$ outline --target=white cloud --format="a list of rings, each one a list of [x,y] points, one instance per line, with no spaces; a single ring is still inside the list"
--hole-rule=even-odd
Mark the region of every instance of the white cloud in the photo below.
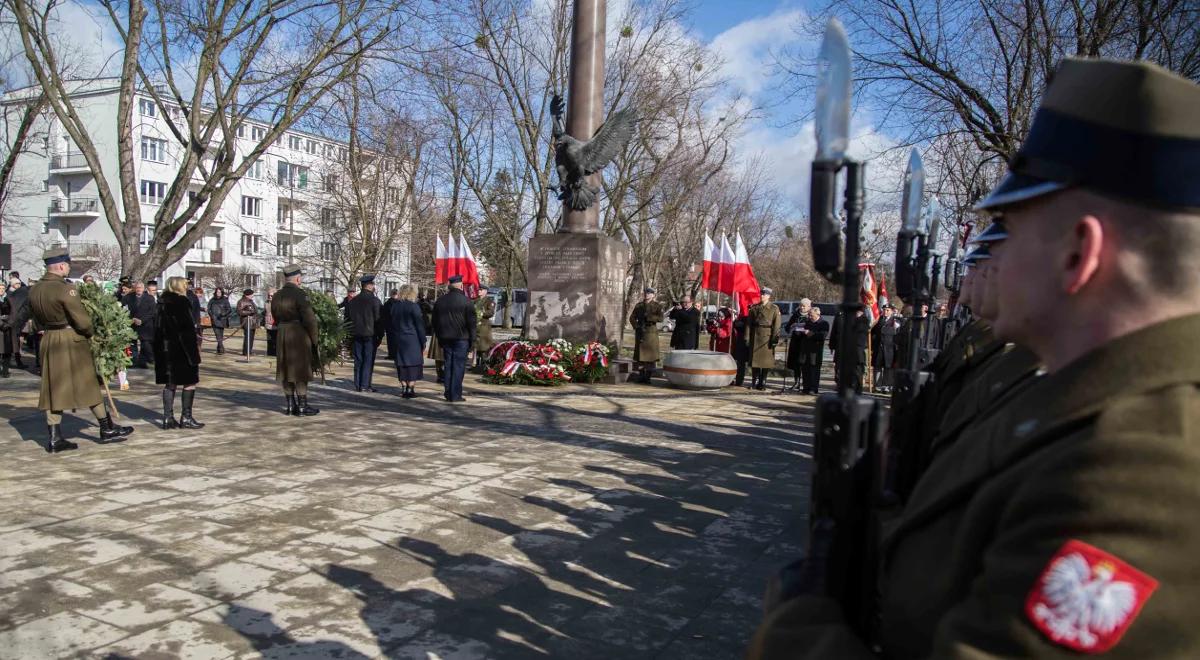
[[[722,70],[738,91],[752,95],[760,94],[773,82],[772,49],[796,39],[794,27],[803,15],[799,10],[792,10],[755,18],[743,22],[719,34],[710,42],[710,46],[723,60]]]

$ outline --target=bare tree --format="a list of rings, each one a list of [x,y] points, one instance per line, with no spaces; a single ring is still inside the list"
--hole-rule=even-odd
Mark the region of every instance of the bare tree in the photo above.
[[[904,146],[933,144],[939,158],[932,188],[950,200],[956,212],[971,205],[990,188],[1025,136],[1046,82],[1063,56],[1115,57],[1151,60],[1194,80],[1200,79],[1200,5],[1188,0],[1002,0],[992,3],[969,0],[834,0],[798,29],[812,35],[834,14],[845,22],[856,57],[855,69],[860,100]],[[790,53],[781,58],[799,94],[812,90],[812,61],[807,53]]]
[[[123,42],[119,80],[116,172],[105,170],[96,144],[110,128],[87,125],[73,95],[78,84],[60,73],[60,52],[50,34],[59,0],[44,4],[23,0],[5,0],[14,13],[24,53],[54,112],[95,177],[100,204],[121,248],[124,271],[136,277],[148,276],[177,261],[207,231],[233,187],[267,148],[395,33],[403,16],[404,0],[209,0],[134,0],[118,5],[115,0],[101,2]],[[139,247],[141,212],[133,139],[133,114],[140,95],[148,96],[165,119],[178,154],[178,170],[153,218],[154,234],[144,252]],[[237,148],[239,128],[254,122],[266,124],[266,132],[246,149]]]

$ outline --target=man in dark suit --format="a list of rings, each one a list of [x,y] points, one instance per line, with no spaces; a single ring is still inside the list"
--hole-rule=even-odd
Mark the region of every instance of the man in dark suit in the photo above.
[[[387,350],[386,359],[390,361],[395,360],[395,348],[399,340],[392,328],[391,315],[391,307],[400,300],[400,294],[398,289],[391,289],[390,296],[382,305],[382,320],[384,331],[387,341]]]
[[[675,323],[671,339],[671,347],[675,350],[697,350],[702,315],[699,309],[694,308],[691,297],[685,294],[680,304],[670,311],[668,315]]]
[[[462,277],[457,275],[450,278],[450,290],[438,299],[433,308],[432,325],[445,359],[445,399],[450,402],[458,402],[465,401],[462,395],[462,383],[465,373],[470,347],[474,345],[475,341],[477,319],[474,305],[463,291]]]
[[[377,330],[380,330],[381,303],[375,295],[374,274],[365,274],[360,278],[361,292],[349,301],[345,310],[351,324],[354,367],[354,381],[355,391],[364,391],[377,392],[372,386],[372,378],[377,346],[376,342]]]
[[[133,345],[132,368],[146,368],[154,361],[152,345],[155,330],[157,309],[157,301],[146,289],[142,282],[134,282],[133,291],[125,296],[122,302],[129,312],[138,340]]]

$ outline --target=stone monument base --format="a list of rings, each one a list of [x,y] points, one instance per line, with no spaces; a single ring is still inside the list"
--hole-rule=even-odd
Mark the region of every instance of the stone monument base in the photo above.
[[[630,249],[622,241],[600,234],[582,233],[537,234],[530,239],[528,270],[529,303],[526,316],[529,339],[539,341],[561,338],[576,342],[596,340],[606,342],[619,340],[623,320],[623,298]]]

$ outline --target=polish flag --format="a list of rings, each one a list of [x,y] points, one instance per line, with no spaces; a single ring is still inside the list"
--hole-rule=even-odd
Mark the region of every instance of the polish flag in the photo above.
[[[464,290],[471,299],[477,298],[481,289],[478,265],[469,246],[464,235],[460,233],[459,249],[460,251],[459,259],[461,264],[461,269],[460,273],[463,277]]]
[[[736,255],[734,250],[730,245],[726,236],[723,233],[720,249],[720,255],[718,260],[716,272],[717,276],[717,291],[731,296],[735,294],[735,269]]]
[[[736,236],[736,242],[733,281],[734,279],[734,291],[737,296],[741,314],[745,314],[750,306],[758,302],[761,298],[760,292],[761,287],[754,273],[748,257],[748,253],[739,232]]]
[[[861,281],[860,300],[864,307],[865,315],[867,316],[869,324],[873,325],[876,319],[880,317],[880,312],[877,293],[878,287],[874,274],[874,264],[860,263],[858,267],[861,272]]]
[[[461,274],[458,253],[459,248],[451,232],[447,239],[448,243],[447,254],[447,265],[445,275],[447,280],[442,283],[448,283],[448,279],[453,276]]]
[[[438,233],[436,241],[435,258],[435,284],[442,284],[446,282],[448,277],[447,271],[448,265],[448,251]]]
[[[702,261],[702,277],[701,286],[706,289],[710,290],[714,290],[714,273],[719,262],[719,252],[710,236],[706,232],[704,238]]]

